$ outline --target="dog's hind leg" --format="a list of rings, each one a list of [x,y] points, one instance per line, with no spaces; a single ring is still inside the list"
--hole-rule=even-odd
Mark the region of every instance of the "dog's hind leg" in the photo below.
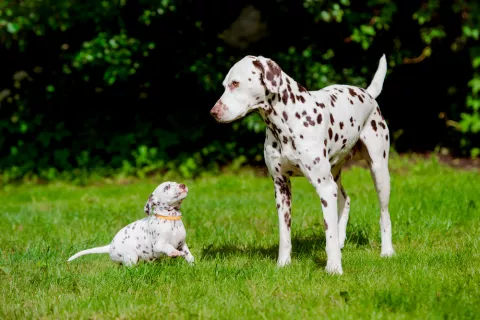
[[[170,244],[162,243],[156,243],[154,246],[153,250],[157,253],[161,253],[167,255],[168,257],[172,257],[185,256],[185,253],[180,251],[175,248]]]
[[[335,179],[338,189],[338,196],[337,200],[338,212],[338,231],[339,243],[341,250],[344,246],[346,237],[346,228],[348,223],[350,207],[350,199],[343,187],[341,183],[341,169],[333,170],[332,173]]]
[[[390,214],[388,209],[390,196],[390,178],[388,166],[389,150],[389,132],[385,121],[382,116],[378,107],[370,117],[366,125],[362,131],[360,138],[363,144],[361,151],[363,158],[367,161],[376,189],[380,205],[380,210],[381,256],[392,256],[394,253],[392,242],[392,234]]]
[[[122,263],[124,265],[128,267],[135,265],[138,262],[139,258],[137,254],[132,250],[126,252],[121,255]]]

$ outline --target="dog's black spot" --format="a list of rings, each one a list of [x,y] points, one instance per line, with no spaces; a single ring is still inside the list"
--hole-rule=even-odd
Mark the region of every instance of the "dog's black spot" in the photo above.
[[[282,100],[283,104],[285,104],[286,105],[288,101],[288,94],[286,89],[284,89],[282,93]]]
[[[312,126],[315,126],[315,122],[312,120],[310,116],[307,116],[306,119],[308,123]]]
[[[321,197],[321,202],[324,207],[327,207],[328,205],[327,201],[322,198]]]
[[[297,82],[297,85],[299,92],[307,92],[307,90],[301,85]]]
[[[320,124],[322,123],[322,118],[323,120],[322,114],[318,114],[317,119],[317,123]]]

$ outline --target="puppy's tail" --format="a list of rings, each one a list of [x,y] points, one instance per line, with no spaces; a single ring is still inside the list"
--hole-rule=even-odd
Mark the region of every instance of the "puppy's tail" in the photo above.
[[[81,256],[89,254],[108,253],[109,253],[110,247],[110,245],[106,245],[106,246],[89,249],[81,251],[77,253],[68,259],[68,262],[73,260]]]
[[[385,54],[383,54],[379,62],[379,65],[377,70],[371,83],[367,89],[366,90],[374,99],[378,97],[380,94],[382,90],[383,84],[386,74],[387,70],[387,66]]]

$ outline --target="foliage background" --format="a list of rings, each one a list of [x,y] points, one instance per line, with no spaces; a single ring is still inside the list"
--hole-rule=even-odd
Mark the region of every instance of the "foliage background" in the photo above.
[[[223,91],[221,83],[232,64],[247,54],[267,56],[277,61],[284,70],[312,91],[333,83],[346,83],[366,87],[373,76],[381,54],[386,53],[389,63],[389,72],[379,102],[392,132],[393,146],[398,152],[447,149],[456,156],[475,156],[479,155],[480,107],[480,62],[479,27],[480,7],[477,1],[393,1],[385,0],[351,1],[296,0],[234,1],[130,0],[110,1],[36,0],[0,1],[0,168],[3,182],[34,176],[52,180],[62,175],[80,176],[94,172],[104,175],[116,173],[144,175],[157,170],[174,169],[188,177],[233,161],[235,165],[262,163],[263,125],[255,114],[232,125],[222,125],[215,122],[208,112]]]

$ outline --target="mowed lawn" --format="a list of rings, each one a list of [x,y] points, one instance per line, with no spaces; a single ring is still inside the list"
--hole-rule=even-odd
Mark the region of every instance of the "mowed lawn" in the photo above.
[[[344,172],[343,181],[352,203],[346,246],[343,251],[343,276],[330,276],[324,270],[326,261],[324,232],[320,203],[313,189],[304,178],[293,178],[293,215],[292,224],[293,246],[292,265],[277,269],[278,225],[271,179],[250,174],[218,176],[191,181],[176,180],[188,184],[190,192],[182,207],[189,245],[197,264],[191,267],[182,259],[162,259],[128,269],[111,262],[108,255],[89,255],[67,263],[68,257],[80,250],[109,243],[117,231],[130,222],[144,217],[143,207],[149,195],[162,180],[146,180],[127,185],[113,184],[83,187],[62,184],[45,186],[24,185],[4,188],[0,193],[0,319],[113,319],[191,319],[323,319],[435,319],[440,318],[471,319],[480,317],[480,177],[478,171],[463,171],[445,167],[432,160],[422,161],[414,165],[399,159],[392,161],[392,192],[390,208],[396,257],[380,258],[379,212],[376,194],[368,170],[356,166]]]

